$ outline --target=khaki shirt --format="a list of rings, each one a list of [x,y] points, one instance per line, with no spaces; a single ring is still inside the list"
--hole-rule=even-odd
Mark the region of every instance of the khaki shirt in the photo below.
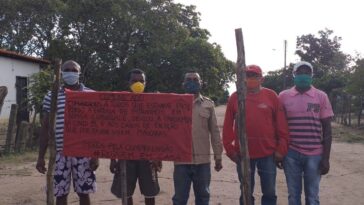
[[[215,160],[222,160],[222,152],[223,150],[222,145],[219,128],[218,127],[215,113],[214,102],[208,98],[201,95],[195,99],[192,112],[192,162],[185,163],[177,162],[174,164],[197,164],[210,163],[210,143],[212,146]]]

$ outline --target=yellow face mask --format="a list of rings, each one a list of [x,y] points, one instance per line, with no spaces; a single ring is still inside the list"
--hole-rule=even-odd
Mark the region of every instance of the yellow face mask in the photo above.
[[[133,83],[130,87],[131,91],[134,93],[143,93],[145,88],[144,84],[140,82],[137,82]]]

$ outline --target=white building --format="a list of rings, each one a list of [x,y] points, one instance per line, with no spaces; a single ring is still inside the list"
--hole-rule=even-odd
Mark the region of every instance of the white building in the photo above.
[[[51,63],[49,61],[33,57],[23,55],[13,52],[1,49],[0,50],[0,86],[6,86],[8,90],[8,93],[5,99],[1,112],[0,116],[0,120],[8,119],[10,114],[11,104],[18,104],[19,108],[17,119],[17,121],[24,120],[29,120],[29,113],[26,108],[23,102],[28,97],[28,92],[26,88],[29,82],[28,78],[33,74],[39,72],[41,68],[41,65],[46,65]]]

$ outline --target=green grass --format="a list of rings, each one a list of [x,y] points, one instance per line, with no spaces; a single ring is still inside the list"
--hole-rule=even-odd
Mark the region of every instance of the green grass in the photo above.
[[[351,127],[344,126],[340,124],[334,123],[332,123],[332,135],[334,140],[336,141],[352,143],[364,143],[364,129],[360,129]]]

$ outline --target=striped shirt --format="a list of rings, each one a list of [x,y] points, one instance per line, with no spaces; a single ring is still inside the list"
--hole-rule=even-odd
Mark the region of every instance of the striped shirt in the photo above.
[[[63,149],[63,142],[64,122],[65,102],[65,92],[63,87],[59,89],[57,104],[56,125],[55,130],[56,146],[56,150],[58,151],[62,151]],[[42,110],[45,112],[49,113],[50,112],[51,100],[51,91],[48,91],[47,95],[44,97],[43,102],[43,106]],[[94,91],[90,89],[89,89],[82,84],[79,91],[90,92]]]
[[[297,91],[294,87],[290,89],[283,91],[279,94],[279,98],[283,105],[286,113],[290,135],[290,148],[306,155],[320,155],[322,152],[322,128],[321,119],[322,119],[334,116],[331,105],[327,96],[323,91],[317,89],[312,86],[311,89],[302,94]]]

